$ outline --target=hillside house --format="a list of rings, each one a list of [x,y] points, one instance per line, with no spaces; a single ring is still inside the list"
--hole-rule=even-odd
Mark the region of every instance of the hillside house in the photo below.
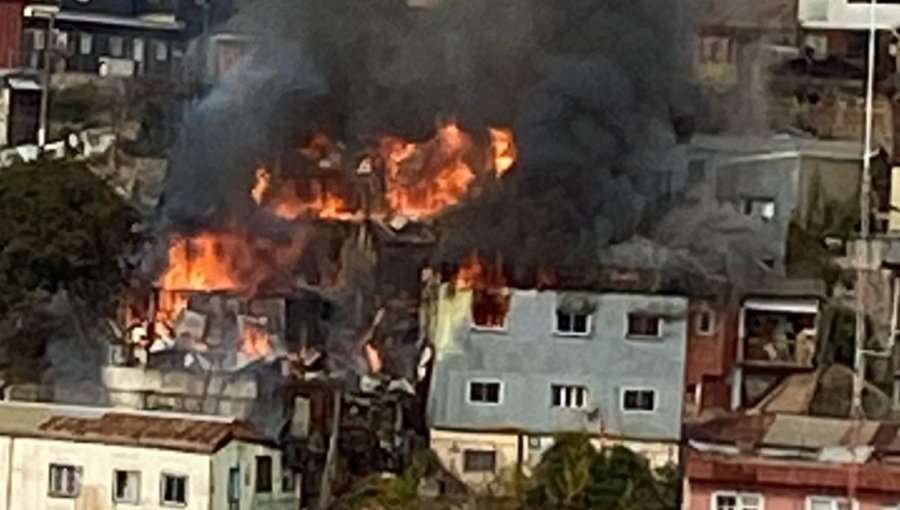
[[[104,510],[131,506],[149,509],[177,507],[189,510],[222,510],[245,509],[285,510],[299,508],[298,481],[294,473],[283,469],[281,453],[273,443],[235,420],[205,416],[131,412],[106,409],[3,402],[0,406],[0,510],[42,510],[46,508]]]

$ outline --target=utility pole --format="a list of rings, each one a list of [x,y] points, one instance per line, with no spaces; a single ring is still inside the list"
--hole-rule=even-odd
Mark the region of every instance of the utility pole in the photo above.
[[[42,153],[47,142],[48,132],[49,97],[50,91],[52,67],[52,47],[55,43],[53,36],[55,29],[56,11],[55,8],[49,12],[49,16],[45,33],[42,76],[41,83],[41,98],[39,116],[38,145]]]
[[[865,384],[866,294],[866,283],[865,272],[869,266],[871,227],[870,223],[871,167],[873,128],[873,107],[876,41],[876,0],[871,0],[869,8],[869,32],[866,87],[863,167],[861,181],[859,202],[861,218],[859,249],[855,262],[857,266],[855,334],[854,376],[851,409],[853,417],[860,420],[864,420],[863,393]]]

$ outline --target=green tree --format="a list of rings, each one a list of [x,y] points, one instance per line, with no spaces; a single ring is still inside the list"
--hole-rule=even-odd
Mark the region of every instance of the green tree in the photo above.
[[[19,164],[0,171],[0,289],[0,318],[14,306],[29,302],[35,297],[65,288],[100,311],[110,305],[124,278],[121,257],[128,245],[131,226],[136,219],[135,214],[118,195],[82,163],[43,160],[35,163]]]
[[[653,470],[645,458],[626,448],[619,446],[595,450],[587,434],[566,434],[559,437],[553,447],[544,455],[533,476],[527,500],[530,508],[550,508],[562,510],[676,510],[679,505],[679,477],[674,469]]]

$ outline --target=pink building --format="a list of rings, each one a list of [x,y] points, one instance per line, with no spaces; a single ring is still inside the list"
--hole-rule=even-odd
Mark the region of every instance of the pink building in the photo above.
[[[688,427],[689,446],[686,450],[684,510],[900,510],[900,425],[875,422],[858,423],[850,420],[791,415],[747,414],[720,418]]]

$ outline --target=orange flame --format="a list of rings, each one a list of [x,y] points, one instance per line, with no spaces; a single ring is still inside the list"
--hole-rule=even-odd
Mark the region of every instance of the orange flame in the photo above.
[[[248,356],[257,357],[267,357],[272,351],[271,342],[268,332],[263,325],[248,320],[243,323],[241,334],[242,342],[241,351]]]
[[[475,178],[474,172],[464,160],[472,145],[471,138],[453,122],[439,128],[435,138],[426,143],[418,144],[389,137],[382,140],[381,151],[387,167],[388,202],[394,211],[413,218],[420,218],[432,216],[447,207],[458,203],[468,191]]]
[[[265,168],[261,167],[256,170],[255,176],[256,180],[254,186],[251,191],[251,196],[257,204],[262,204],[263,199],[270,186],[271,178],[271,173]]]
[[[376,374],[381,372],[383,368],[383,361],[380,351],[371,343],[366,343],[364,347],[366,358],[371,372]]]
[[[473,291],[471,316],[472,324],[477,327],[496,329],[506,327],[506,318],[510,309],[511,299],[507,288],[501,260],[498,256],[494,267],[488,266],[477,254],[473,252],[466,264],[459,268],[454,281],[455,288],[459,290],[469,290]]]
[[[517,149],[515,145],[512,130],[505,128],[489,128],[491,143],[491,149],[493,160],[494,171],[498,177],[504,174],[515,164],[517,156]]]

